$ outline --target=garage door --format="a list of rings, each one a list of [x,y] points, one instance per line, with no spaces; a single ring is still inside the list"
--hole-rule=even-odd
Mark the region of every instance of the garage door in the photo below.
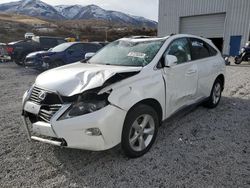
[[[180,33],[191,34],[192,34],[205,37],[208,38],[219,38],[223,37],[224,30],[225,16],[227,15],[223,14],[213,14],[209,15],[195,16],[185,17],[181,17],[180,24]]]

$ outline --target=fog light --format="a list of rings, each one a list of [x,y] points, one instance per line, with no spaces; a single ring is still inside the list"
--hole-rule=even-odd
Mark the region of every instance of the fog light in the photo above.
[[[102,134],[99,128],[90,128],[86,130],[85,133],[90,136],[98,136],[102,135]]]

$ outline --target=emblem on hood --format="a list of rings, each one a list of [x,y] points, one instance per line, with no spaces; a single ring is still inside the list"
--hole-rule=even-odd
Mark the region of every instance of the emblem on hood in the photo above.
[[[47,94],[45,91],[41,91],[38,95],[38,98],[42,101],[46,98]]]

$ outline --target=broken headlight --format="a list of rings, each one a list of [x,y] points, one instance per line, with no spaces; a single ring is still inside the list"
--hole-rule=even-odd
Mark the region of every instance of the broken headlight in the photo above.
[[[109,104],[108,99],[107,101],[108,95],[108,94],[97,95],[96,93],[89,93],[81,96],[79,96],[78,100],[60,117],[59,120],[62,120],[71,118],[83,115],[94,112],[103,108]]]

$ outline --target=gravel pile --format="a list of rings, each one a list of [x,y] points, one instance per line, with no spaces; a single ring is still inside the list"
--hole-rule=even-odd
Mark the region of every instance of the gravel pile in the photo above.
[[[226,85],[220,105],[215,109],[210,110],[199,106],[186,114],[167,122],[160,128],[156,142],[149,153],[138,159],[129,159],[124,156],[119,147],[103,152],[94,152],[61,148],[36,142],[29,143],[22,127],[21,114],[21,99],[24,92],[34,81],[38,72],[20,67],[10,63],[8,64],[0,64],[0,160],[0,187],[117,187],[250,187],[250,64],[244,64],[237,66],[227,66],[227,73]]]

